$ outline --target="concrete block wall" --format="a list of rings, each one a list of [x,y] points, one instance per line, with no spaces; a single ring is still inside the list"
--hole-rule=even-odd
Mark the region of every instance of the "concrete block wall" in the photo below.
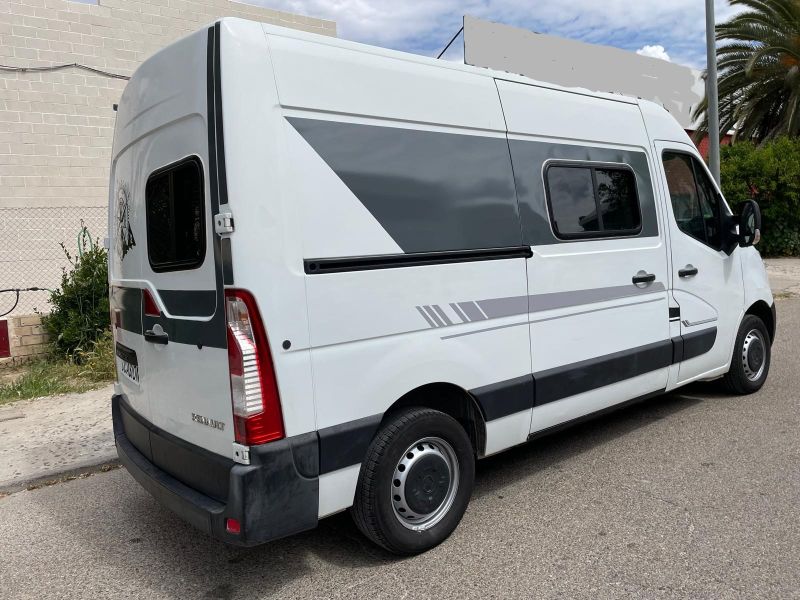
[[[105,217],[97,219],[98,211],[104,212],[108,199],[109,166],[115,114],[112,107],[118,100],[127,81],[72,67],[51,71],[13,71],[2,67],[37,68],[76,63],[128,77],[142,61],[165,45],[223,16],[234,16],[329,35],[336,36],[336,23],[255,6],[231,0],[99,0],[96,5],[67,0],[0,0],[0,211],[0,289],[35,286],[53,289],[59,285],[61,268],[69,267],[58,245],[63,241],[73,254],[81,220],[90,226],[90,234],[101,239],[105,234]],[[45,293],[23,294],[13,316],[48,309]],[[0,312],[14,301],[8,294],[0,295]]]
[[[8,319],[8,328],[11,357],[0,359],[0,368],[21,364],[36,358],[48,352],[48,336],[44,329],[40,315],[19,315]]]
[[[52,72],[15,72],[0,69],[0,207],[65,206],[106,206],[109,162],[114,120],[113,104],[118,101],[126,81],[72,68]],[[236,16],[334,36],[337,32],[334,22],[262,8],[229,0],[101,0],[95,5],[65,0],[0,0],[0,64],[13,67],[43,67],[67,63],[78,63],[127,76],[147,57],[172,41],[222,16]]]

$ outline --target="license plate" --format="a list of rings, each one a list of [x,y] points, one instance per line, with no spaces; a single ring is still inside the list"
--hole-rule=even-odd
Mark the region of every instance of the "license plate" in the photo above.
[[[118,363],[119,371],[128,380],[138,386],[140,382],[140,377],[138,361],[135,351],[119,343],[116,343],[116,355]]]

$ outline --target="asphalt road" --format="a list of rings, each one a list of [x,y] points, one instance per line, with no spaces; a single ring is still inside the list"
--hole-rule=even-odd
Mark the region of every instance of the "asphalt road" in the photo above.
[[[406,559],[391,557],[362,538],[345,514],[323,521],[316,530],[255,549],[230,549],[199,534],[152,500],[122,469],[0,499],[0,598],[84,597],[145,598],[457,598],[800,598],[800,402],[797,395],[800,366],[800,299],[778,301],[780,327],[769,381],[760,393],[747,397],[725,397],[706,384],[640,405],[519,448],[480,463],[474,496],[463,522],[449,541],[423,556]]]

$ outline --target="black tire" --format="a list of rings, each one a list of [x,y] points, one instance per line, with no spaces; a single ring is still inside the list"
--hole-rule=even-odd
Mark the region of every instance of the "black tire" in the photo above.
[[[475,457],[472,445],[463,427],[452,417],[436,410],[425,408],[409,408],[391,416],[377,433],[370,446],[361,467],[357,489],[351,514],[357,526],[365,536],[392,553],[403,555],[411,555],[423,552],[441,543],[455,530],[465,511],[473,490]],[[431,496],[426,499],[441,509],[438,520],[425,529],[413,530],[401,523],[396,501],[401,497],[393,494],[399,481],[396,477],[399,462],[414,453],[404,454],[416,448],[426,451],[422,446],[411,447],[424,438],[437,438],[445,441],[457,461],[457,469],[446,469],[449,478],[457,471],[457,486],[452,485],[452,479],[447,479],[446,499],[438,504],[438,496]],[[422,474],[429,474],[433,466],[435,473],[445,472],[440,466],[448,464],[436,456],[428,456],[429,463],[418,462],[407,471],[410,502],[418,502],[411,490],[418,489],[411,482],[422,482]],[[440,474],[433,495],[445,487]],[[426,475],[426,485],[435,480]],[[429,444],[431,453],[436,448]],[[448,509],[440,508],[450,504]]]
[[[729,371],[722,379],[724,388],[731,393],[741,395],[754,393],[762,387],[768,376],[771,358],[771,343],[768,329],[761,319],[753,315],[745,315],[737,334]],[[745,346],[749,335],[751,339],[746,350]]]

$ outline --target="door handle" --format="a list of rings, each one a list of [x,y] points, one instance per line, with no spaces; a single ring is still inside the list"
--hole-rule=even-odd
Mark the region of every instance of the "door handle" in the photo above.
[[[678,273],[679,277],[684,278],[690,277],[694,276],[698,274],[698,269],[690,264],[685,267],[679,270]]]
[[[646,284],[651,283],[656,280],[656,275],[641,271],[632,277],[633,284]]]
[[[164,332],[157,332],[153,330],[146,330],[144,333],[145,340],[151,343],[162,345],[166,345],[169,341],[169,337],[168,333]]]

